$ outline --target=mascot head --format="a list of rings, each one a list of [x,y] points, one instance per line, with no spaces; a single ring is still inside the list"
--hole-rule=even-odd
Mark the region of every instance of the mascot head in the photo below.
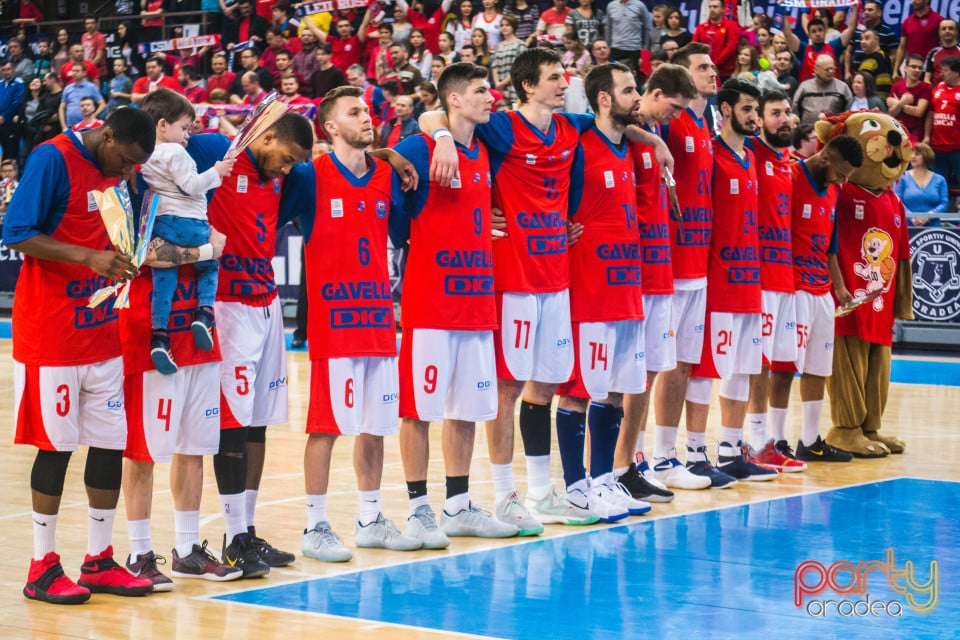
[[[819,121],[814,125],[820,143],[825,143],[833,137],[844,134],[852,136],[860,142],[864,152],[864,163],[849,176],[850,182],[874,191],[882,191],[890,188],[903,174],[908,168],[912,152],[912,148],[906,131],[896,119],[878,111],[858,111],[845,113]]]

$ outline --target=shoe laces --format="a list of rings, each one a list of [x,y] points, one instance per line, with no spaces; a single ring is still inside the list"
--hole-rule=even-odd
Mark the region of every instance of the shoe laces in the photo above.
[[[324,546],[342,545],[342,540],[332,529],[329,525],[325,526],[321,526],[318,524],[312,531],[318,533]]]
[[[775,445],[774,449],[786,457],[795,458],[795,454],[793,449],[788,442],[784,441],[782,445]]]
[[[433,530],[438,528],[435,515],[432,510],[418,508],[418,509],[409,517],[418,521],[425,530]]]
[[[208,547],[208,541],[204,540],[200,546],[199,553],[205,556],[209,559],[219,564],[220,562],[215,555],[215,554],[210,551]]]

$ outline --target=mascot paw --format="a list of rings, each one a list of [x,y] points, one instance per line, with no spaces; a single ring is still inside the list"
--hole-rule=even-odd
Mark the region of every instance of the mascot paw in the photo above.
[[[878,458],[888,456],[889,450],[880,442],[874,441],[866,437],[859,428],[848,428],[834,427],[829,430],[825,439],[828,444],[834,447],[848,452],[858,458]]]
[[[864,431],[865,436],[872,441],[883,444],[891,452],[889,453],[898,454],[903,453],[905,449],[905,443],[896,437],[882,435],[877,432],[868,432]]]

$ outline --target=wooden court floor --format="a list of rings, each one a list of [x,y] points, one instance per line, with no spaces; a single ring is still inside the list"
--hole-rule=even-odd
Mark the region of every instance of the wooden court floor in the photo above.
[[[306,515],[303,500],[302,457],[309,368],[305,352],[289,353],[290,423],[268,429],[266,463],[257,514],[258,531],[280,548],[297,552],[298,561],[286,569],[274,569],[266,579],[221,584],[179,580],[174,591],[141,598],[95,596],[83,606],[60,607],[27,601],[21,594],[32,549],[29,479],[34,449],[13,445],[13,385],[9,339],[0,344],[0,425],[0,477],[4,489],[0,512],[0,638],[226,638],[238,640],[280,637],[295,638],[323,632],[342,638],[440,638],[450,634],[421,629],[290,611],[272,610],[206,599],[232,591],[342,573],[497,546],[522,543],[524,539],[492,542],[456,538],[448,551],[423,551],[407,554],[376,550],[357,550],[351,563],[332,565],[300,557],[299,548]],[[890,478],[911,477],[960,481],[956,462],[960,456],[960,396],[956,387],[894,383],[887,409],[885,431],[899,435],[908,444],[905,454],[881,460],[859,461],[843,465],[813,465],[804,473],[781,476],[777,481],[722,491],[679,492],[673,504],[655,505],[647,520]],[[58,526],[58,548],[68,574],[77,579],[86,541],[86,501],[82,486],[83,452],[72,460]],[[352,443],[344,438],[335,448],[329,502],[331,523],[351,547],[357,499],[352,464]],[[403,527],[408,509],[396,436],[387,439],[383,492],[385,513]],[[157,465],[152,538],[157,552],[168,557],[173,541],[173,509],[166,465]],[[201,533],[218,552],[223,529],[210,460],[206,461]],[[475,501],[490,506],[493,500],[483,428],[477,430],[476,454],[470,489]],[[443,504],[443,474],[438,429],[431,434],[430,490],[436,510]],[[121,563],[129,551],[122,499],[113,535],[116,557]],[[794,443],[799,435],[799,399],[796,384],[787,433]],[[719,427],[717,414],[712,413],[707,439],[715,443]],[[526,481],[521,455],[516,458],[516,475],[521,491]],[[543,536],[570,535],[571,528],[550,526]],[[560,459],[554,448],[553,476],[560,479]],[[652,434],[648,434],[647,446],[652,448]]]

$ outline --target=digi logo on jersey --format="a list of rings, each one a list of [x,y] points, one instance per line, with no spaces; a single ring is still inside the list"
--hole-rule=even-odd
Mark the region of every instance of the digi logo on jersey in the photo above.
[[[548,255],[565,253],[567,250],[567,239],[566,232],[562,234],[542,236],[532,236],[528,237],[527,242],[528,253],[531,255]]]
[[[109,298],[97,307],[91,309],[85,306],[75,307],[75,328],[80,329],[91,328],[99,326],[118,319],[118,312],[113,308],[114,298]]]
[[[331,329],[378,328],[394,328],[394,322],[392,307],[357,307],[354,308],[331,309],[330,315]]]
[[[448,295],[492,295],[495,293],[494,288],[494,279],[492,275],[469,276],[465,275],[447,275],[444,281],[444,292]]]
[[[728,283],[742,285],[751,285],[760,284],[760,269],[757,267],[735,267],[728,270]]]
[[[790,248],[785,248],[769,246],[763,246],[761,252],[761,258],[763,262],[788,265],[792,265],[792,252]]]
[[[117,413],[122,411],[124,407],[124,403],[123,400],[111,399],[107,401],[107,409],[112,412]]]
[[[635,267],[622,266],[618,267],[608,267],[607,272],[607,281],[608,285],[641,285],[642,281],[641,274],[641,267]]]

